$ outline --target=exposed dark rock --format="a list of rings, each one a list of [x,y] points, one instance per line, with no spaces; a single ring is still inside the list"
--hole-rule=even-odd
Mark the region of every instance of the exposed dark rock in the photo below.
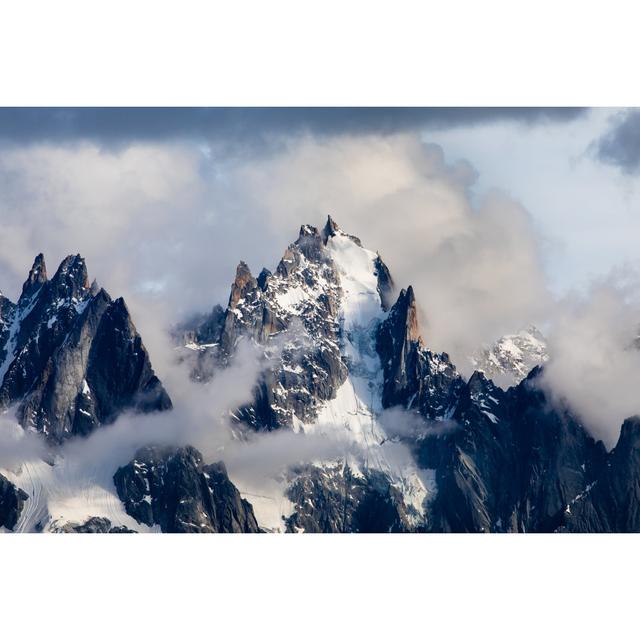
[[[36,257],[27,279],[23,284],[21,298],[24,299],[31,298],[41,287],[47,280],[47,272],[43,254],[39,253]]]
[[[418,327],[415,297],[411,288],[403,292],[378,330],[377,346],[384,369],[383,407],[400,406],[417,412],[428,421],[412,443],[420,466],[436,470],[437,494],[430,507],[429,528],[434,531],[553,531],[563,525],[565,506],[589,486],[602,468],[606,454],[602,443],[596,442],[565,406],[550,402],[537,383],[541,369],[535,369],[525,381],[505,392],[477,372],[465,384],[445,354],[436,355],[424,348]]]
[[[518,532],[552,532],[562,525],[566,504],[589,486],[604,466],[606,453],[602,443],[596,442],[566,408],[551,403],[535,383],[540,371],[534,371],[526,381],[505,393],[479,373],[474,374],[460,396],[459,403],[452,417],[454,427],[444,433],[425,438],[417,444],[418,460],[423,466],[436,469],[438,492],[431,509],[430,528],[434,531],[475,532],[509,531]]]
[[[193,448],[146,447],[139,450],[131,462],[117,471],[114,477],[115,486],[128,514],[139,522],[151,526],[158,524],[163,532],[176,533],[250,533],[259,531],[251,504],[242,498],[228,477],[223,463],[204,465],[200,453]]]
[[[321,235],[322,240],[325,245],[327,244],[329,238],[334,237],[338,232],[342,233],[354,242],[361,247],[362,245],[361,241],[358,237],[344,233],[335,222],[329,214],[326,223]]]
[[[163,410],[171,407],[171,403],[160,382],[154,374],[146,351],[121,298],[113,301],[105,291],[89,284],[85,261],[79,256],[67,256],[52,279],[47,281],[44,260],[40,254],[36,259],[17,306],[11,312],[11,327],[5,340],[3,362],[0,368],[0,407],[6,408],[13,403],[19,403],[17,414],[23,426],[36,429],[57,442],[76,434],[87,434],[100,425],[111,422],[124,410],[141,411]]]
[[[272,274],[267,268],[263,268],[259,275],[257,279],[257,283],[259,287],[262,291],[265,291],[268,285],[268,281]]]
[[[567,531],[574,532],[604,533],[615,532],[640,532],[640,418],[634,417],[626,420],[623,424],[618,442],[608,457],[606,464],[602,466],[600,474],[579,494],[568,504],[564,512]]]
[[[219,334],[204,345],[199,339],[193,377],[205,381],[220,367],[225,366],[233,360],[238,342],[243,339],[252,340],[264,349],[266,366],[255,387],[253,401],[234,412],[236,419],[256,430],[270,430],[292,427],[295,419],[305,421],[313,419],[320,403],[335,396],[336,390],[346,378],[347,370],[340,353],[338,312],[340,291],[338,275],[316,228],[304,224],[297,240],[289,246],[273,274],[264,269],[255,281],[244,262],[239,264]]]
[[[399,491],[392,486],[386,476],[378,471],[370,471],[366,476],[354,475],[347,464],[331,467],[307,466],[293,470],[294,479],[286,495],[295,504],[294,512],[287,520],[287,531],[292,532],[319,533],[372,533],[405,532],[415,530],[408,510]]]
[[[398,406],[419,411],[426,419],[441,419],[450,416],[456,405],[464,383],[446,354],[435,354],[424,348],[419,329],[415,296],[411,286],[406,290],[401,290],[397,301],[391,309],[387,317],[378,328],[376,343],[384,374],[382,401],[385,408]]]
[[[14,318],[16,311],[16,305],[0,293],[0,368],[5,360],[7,353],[6,348],[7,342],[9,339]]]
[[[378,253],[375,262],[375,274],[377,277],[378,282],[377,289],[380,296],[382,309],[386,312],[391,308],[394,302],[394,298],[395,286],[389,270]]]
[[[17,523],[23,508],[25,501],[29,498],[28,494],[21,489],[17,487],[0,473],[0,526],[12,530]]]

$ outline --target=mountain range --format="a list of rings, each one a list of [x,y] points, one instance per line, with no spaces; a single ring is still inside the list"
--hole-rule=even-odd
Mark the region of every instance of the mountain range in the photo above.
[[[227,303],[175,328],[176,353],[189,367],[192,384],[215,383],[216,377],[236,363],[244,342],[256,347],[263,363],[248,400],[226,417],[233,435],[247,446],[274,433],[286,432],[313,443],[334,443],[284,466],[256,491],[224,466],[224,449],[217,460],[206,460],[196,448],[149,441],[125,464],[105,469],[105,479],[80,486],[68,482],[66,447],[110,428],[122,415],[172,415],[172,400],[153,370],[149,355],[121,297],[114,300],[88,276],[83,258],[69,255],[49,280],[43,256],[37,256],[16,304],[0,295],[0,408],[45,448],[39,458],[0,469],[0,526],[9,531],[111,532],[148,531],[177,532],[599,532],[638,531],[640,418],[631,417],[622,424],[619,440],[611,451],[593,437],[564,401],[551,398],[540,383],[549,354],[543,336],[534,327],[503,338],[472,356],[474,374],[465,378],[447,354],[433,351],[420,325],[414,288],[398,289],[382,257],[345,232],[329,217],[322,230],[305,224],[274,270],[264,269],[255,277],[245,262],[239,263]]]

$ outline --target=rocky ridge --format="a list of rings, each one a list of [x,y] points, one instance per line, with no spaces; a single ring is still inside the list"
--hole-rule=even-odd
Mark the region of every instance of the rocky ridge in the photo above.
[[[286,519],[288,530],[321,531],[368,530],[508,532],[586,530],[585,517],[592,527],[613,527],[611,515],[567,516],[599,495],[594,486],[620,487],[611,479],[604,481],[601,474],[612,467],[629,478],[629,464],[622,464],[625,439],[609,454],[565,405],[547,397],[539,382],[546,353],[542,336],[534,329],[504,338],[489,354],[487,371],[522,378],[506,391],[479,370],[466,380],[446,355],[429,351],[418,326],[415,294],[411,286],[399,292],[394,304],[393,280],[378,255],[366,251],[359,240],[342,232],[330,218],[322,232],[304,225],[297,240],[287,251],[274,276],[265,271],[254,280],[243,263],[239,269],[216,343],[229,359],[238,340],[248,338],[267,346],[276,335],[285,342],[284,356],[275,356],[273,366],[257,390],[254,404],[243,408],[237,418],[255,431],[288,428],[307,433],[347,434],[361,446],[359,460],[321,461],[299,468],[286,489],[294,508]],[[391,468],[388,443],[409,447],[418,466],[409,472]],[[303,374],[318,367],[317,351],[330,353],[331,366],[323,369],[322,384],[308,383]],[[374,494],[375,504],[367,502],[369,512],[386,514],[364,526],[356,515],[360,505]],[[303,350],[295,341],[287,342],[294,320],[303,326],[308,339]],[[379,421],[389,410],[398,425]],[[388,490],[370,491],[369,486],[384,487],[383,477]],[[392,516],[381,505],[393,505]]]
[[[13,405],[17,406],[16,414],[23,427],[43,433],[51,442],[58,443],[74,435],[86,435],[101,425],[111,423],[125,410],[145,412],[170,409],[171,401],[152,369],[149,357],[122,298],[113,300],[105,290],[89,282],[85,261],[78,255],[65,258],[52,278],[48,279],[44,258],[41,253],[36,258],[16,305],[2,297],[0,307],[3,328],[0,333],[0,408],[5,410]]]
[[[179,448],[169,447],[146,447],[139,450],[129,464],[118,469],[114,477],[115,486],[127,512],[140,523],[150,526],[159,525],[161,531],[171,533],[257,533],[259,529],[251,505],[241,497],[237,489],[230,481],[223,463],[204,465],[201,454],[192,447]]]

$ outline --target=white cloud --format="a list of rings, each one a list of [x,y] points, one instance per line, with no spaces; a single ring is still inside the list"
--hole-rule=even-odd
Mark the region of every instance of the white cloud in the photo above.
[[[548,300],[536,235],[525,208],[496,189],[485,196],[478,207],[473,204],[470,192],[476,173],[465,161],[448,166],[440,149],[408,136],[388,137],[344,137],[321,141],[311,138],[293,140],[278,156],[260,159],[238,169],[233,176],[238,190],[241,184],[254,202],[252,207],[267,217],[277,229],[292,229],[302,222],[322,223],[328,211],[345,230],[361,237],[366,246],[380,251],[399,287],[413,285],[424,314],[423,334],[429,347],[450,352],[459,362],[480,343],[494,340],[505,332],[519,329],[542,316]]]
[[[595,437],[602,440],[609,449],[616,444],[623,419],[640,413],[640,351],[633,346],[640,320],[640,306],[637,299],[637,282],[622,283],[618,277],[596,282],[586,295],[570,297],[556,307],[556,317],[549,338],[552,358],[545,368],[543,384],[553,397],[565,399]]]

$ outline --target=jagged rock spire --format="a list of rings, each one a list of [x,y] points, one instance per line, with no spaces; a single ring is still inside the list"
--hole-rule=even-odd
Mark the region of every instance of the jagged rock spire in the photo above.
[[[326,245],[329,239],[339,234],[348,238],[358,246],[362,248],[362,242],[358,237],[345,233],[337,224],[329,214],[326,223],[322,231],[321,236],[323,243]]]
[[[101,424],[112,422],[124,409],[145,412],[171,408],[171,401],[153,371],[149,358],[122,298],[112,301],[106,292],[95,285],[90,288],[85,261],[80,255],[70,255],[63,260],[53,278],[47,279],[43,256],[39,254],[23,288],[20,304],[20,314],[12,328],[11,342],[7,343],[8,331],[0,332],[0,358],[6,350],[0,385],[0,407],[5,408],[17,402],[16,417],[23,426],[43,433],[52,441],[57,442],[74,435],[85,435]]]
[[[375,269],[375,274],[377,278],[377,289],[380,296],[382,308],[385,312],[389,310],[393,304],[393,297],[395,290],[395,285],[388,268],[378,252],[374,263]]]
[[[265,291],[268,285],[268,281],[272,274],[270,270],[266,268],[263,268],[258,277],[257,280],[258,285],[262,291]]]
[[[322,236],[324,244],[326,244],[329,238],[334,236],[340,229],[331,216],[332,215],[328,215],[327,220],[322,232]]]
[[[248,292],[254,290],[257,286],[257,281],[252,275],[248,265],[242,260],[238,265],[235,278],[232,285],[229,303],[229,307],[232,308],[236,307],[240,299],[244,298]]]
[[[75,295],[90,288],[90,284],[85,261],[79,254],[67,256],[61,263],[51,281],[52,285],[62,294]]]
[[[27,279],[24,283],[22,289],[21,300],[32,296],[47,280],[47,273],[46,266],[43,254],[39,253],[35,258]]]
[[[402,336],[403,340],[408,343],[421,341],[416,300],[413,287],[409,286],[406,290],[401,290],[397,301],[392,310],[394,317],[394,324],[398,332],[398,337]]]

